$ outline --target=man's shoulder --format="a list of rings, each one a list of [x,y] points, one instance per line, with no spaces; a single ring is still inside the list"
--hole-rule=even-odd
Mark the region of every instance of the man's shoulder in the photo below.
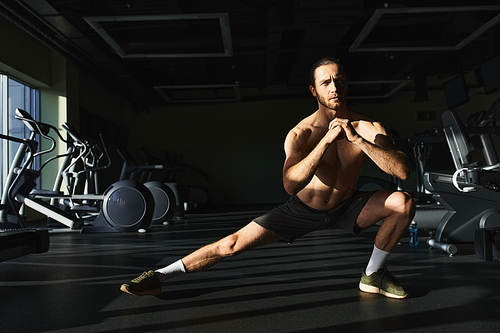
[[[306,143],[313,134],[320,130],[317,124],[316,117],[316,113],[313,113],[299,122],[299,123],[290,130],[287,136],[286,140],[290,142],[294,142],[300,146]]]
[[[313,131],[313,127],[309,124],[304,123],[300,123],[291,129],[288,135],[289,140],[290,139],[297,139],[302,140],[310,136],[310,135]]]

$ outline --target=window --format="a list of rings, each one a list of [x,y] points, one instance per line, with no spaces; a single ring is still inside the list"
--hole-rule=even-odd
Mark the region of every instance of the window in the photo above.
[[[30,113],[35,120],[39,120],[39,91],[6,75],[0,74],[0,127],[1,133],[19,138],[29,138],[30,132],[23,123],[15,118],[15,112],[16,108],[22,109]],[[0,157],[1,155],[0,172],[1,176],[0,183],[0,192],[2,192],[9,169],[11,163],[20,144],[4,140],[0,140]],[[35,169],[40,164],[38,159],[34,164]]]

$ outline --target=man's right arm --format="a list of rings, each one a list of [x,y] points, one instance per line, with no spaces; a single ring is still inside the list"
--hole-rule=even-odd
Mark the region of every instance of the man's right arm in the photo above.
[[[324,153],[332,141],[328,139],[329,135],[325,135],[312,151],[307,155],[303,157],[303,148],[311,134],[311,129],[294,128],[287,136],[285,143],[285,150],[286,158],[283,169],[283,181],[284,187],[288,194],[295,195],[308,185],[314,175]]]

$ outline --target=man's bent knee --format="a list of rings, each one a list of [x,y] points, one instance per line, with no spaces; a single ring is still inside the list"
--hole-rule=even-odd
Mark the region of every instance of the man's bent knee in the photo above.
[[[413,217],[415,209],[415,204],[413,198],[409,194],[405,192],[397,191],[398,192],[393,192],[390,196],[388,204],[391,210],[396,213]]]
[[[220,254],[225,257],[237,255],[247,250],[257,247],[277,242],[282,238],[264,228],[254,222],[252,222],[237,232],[219,241],[218,246]]]
[[[218,245],[219,251],[222,256],[227,257],[234,256],[242,252],[242,248],[238,248],[238,238],[237,234],[232,234],[220,240]]]

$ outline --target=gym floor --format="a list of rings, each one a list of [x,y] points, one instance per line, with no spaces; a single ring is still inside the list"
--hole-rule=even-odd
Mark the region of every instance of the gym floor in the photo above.
[[[500,320],[500,278],[498,261],[484,261],[476,258],[472,244],[458,245],[458,254],[452,258],[440,250],[429,249],[425,243],[426,237],[422,230],[419,245],[415,248],[408,246],[408,238],[403,238],[389,258],[388,267],[411,294],[409,298],[401,300],[390,299],[380,295],[363,293],[358,290],[358,281],[371,253],[377,226],[359,237],[354,237],[341,231],[327,230],[312,233],[291,244],[279,243],[250,251],[224,261],[205,272],[177,277],[166,282],[160,297],[138,297],[120,292],[119,286],[149,269],[165,266],[201,246],[214,241],[240,228],[261,212],[251,211],[235,213],[191,215],[168,226],[159,226],[145,234],[125,233],[81,234],[73,232],[52,233],[50,251],[42,254],[31,255],[0,263],[0,332],[107,332],[219,332],[426,332],[498,332]]]

